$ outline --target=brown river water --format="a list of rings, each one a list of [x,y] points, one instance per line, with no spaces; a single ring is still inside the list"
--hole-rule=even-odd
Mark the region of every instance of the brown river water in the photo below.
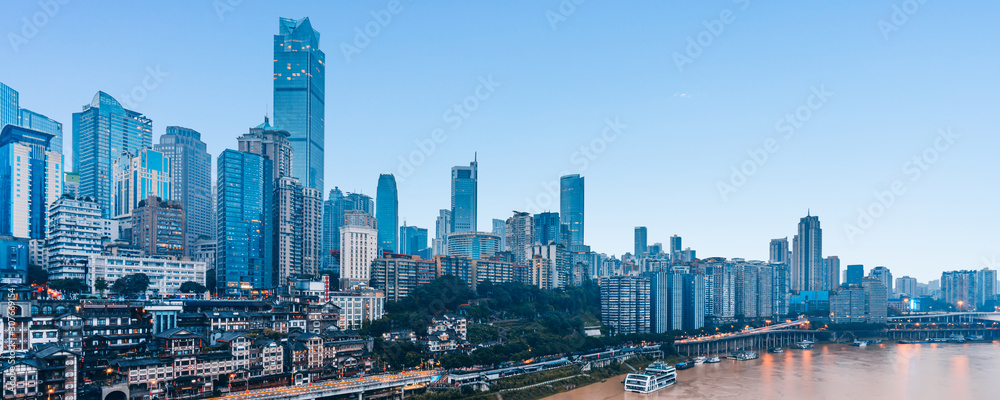
[[[549,397],[544,400],[595,400],[616,399],[639,400],[668,399],[698,400],[705,399],[845,399],[855,400],[878,399],[935,399],[939,400],[1000,399],[1000,343],[952,344],[915,344],[903,345],[888,342],[863,348],[837,344],[818,345],[810,350],[786,349],[784,353],[772,354],[760,352],[760,359],[748,361],[723,360],[717,364],[703,364],[678,372],[678,383],[650,394],[624,392],[622,382],[625,375]]]

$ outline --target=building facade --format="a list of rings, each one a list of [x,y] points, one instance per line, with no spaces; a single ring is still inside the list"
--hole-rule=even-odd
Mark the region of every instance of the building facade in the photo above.
[[[274,38],[273,106],[276,124],[286,129],[290,133],[289,140],[294,150],[294,159],[291,176],[299,179],[303,186],[323,191],[324,185],[325,113],[325,54],[319,47],[320,34],[312,28],[309,18],[297,19],[279,18],[279,32]]]
[[[92,287],[97,279],[104,279],[109,285],[113,285],[116,280],[129,275],[144,273],[149,277],[150,283],[145,294],[151,296],[163,296],[180,294],[180,286],[186,282],[194,282],[204,286],[206,282],[206,263],[197,261],[187,261],[152,258],[140,258],[94,255],[89,258],[89,271],[87,275],[87,283]]]
[[[44,239],[49,207],[62,195],[63,159],[62,154],[52,149],[51,142],[53,135],[43,132],[12,125],[5,125],[0,132],[0,235],[34,239]]]
[[[169,159],[171,183],[171,199],[179,202],[185,212],[185,225],[184,229],[185,247],[189,256],[194,243],[202,238],[215,239],[215,216],[213,212],[212,173],[212,156],[207,151],[207,144],[201,140],[201,134],[193,129],[176,126],[167,126],[165,134],[160,137],[159,142],[152,147]]]
[[[398,195],[395,178],[392,174],[380,174],[377,185],[376,202],[376,217],[379,222],[379,246],[383,251],[392,252],[399,252],[399,237],[397,236],[399,225],[399,210]]]
[[[277,284],[273,251],[273,185],[271,160],[257,154],[227,149],[220,154],[217,163],[217,233],[216,280],[220,294],[235,295],[254,289],[275,288]]]
[[[793,237],[792,284],[792,290],[798,291],[807,290],[811,291],[820,290],[828,290],[823,286],[822,261],[822,230],[817,216],[808,215],[800,219],[798,226],[798,233]]]
[[[110,235],[106,230],[108,220],[102,218],[100,206],[88,198],[76,198],[69,196],[63,196],[52,204],[49,210],[49,225],[46,240],[49,280],[75,278],[84,279],[86,274],[86,264],[90,256],[101,254],[103,240]]]
[[[566,225],[569,233],[568,238],[568,246],[584,245],[584,209],[585,179],[578,174],[566,175],[560,178],[560,220],[562,224]]]
[[[456,166],[451,169],[451,208],[449,233],[466,232],[477,232],[477,210],[478,188],[478,161],[472,161],[469,166]]]
[[[615,276],[600,279],[601,306],[601,320],[602,324],[612,329],[613,334],[650,333],[650,286],[649,279],[645,277]]]
[[[179,201],[164,201],[157,197],[151,196],[139,202],[138,207],[131,212],[131,245],[138,247],[146,257],[159,257],[164,256],[181,257],[187,254],[185,243],[186,212]]]
[[[379,257],[377,223],[375,218],[363,211],[354,210],[345,212],[344,222],[341,228],[340,263],[340,270],[341,288],[345,289],[363,287],[368,285],[371,277],[371,269],[372,261]]]

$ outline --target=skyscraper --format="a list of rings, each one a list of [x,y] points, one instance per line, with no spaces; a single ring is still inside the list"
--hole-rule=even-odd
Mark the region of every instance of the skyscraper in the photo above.
[[[534,244],[534,221],[531,213],[514,211],[514,215],[505,221],[505,231],[507,236],[505,242],[506,246],[506,250],[512,253],[515,264],[520,265],[527,265],[532,257],[532,247]]]
[[[0,131],[7,125],[19,125],[19,92],[0,82]]]
[[[848,265],[846,271],[846,285],[861,285],[864,277],[864,265]]]
[[[448,256],[455,257],[464,257],[472,260],[493,257],[497,252],[503,250],[499,247],[500,243],[500,238],[493,234],[482,232],[453,232],[447,236],[447,250]]]
[[[436,220],[435,227],[435,237],[433,240],[433,255],[447,255],[447,237],[452,231],[452,211],[450,210],[443,209],[439,211],[439,215]]]
[[[798,291],[807,290],[829,290],[823,287],[822,268],[822,230],[817,216],[808,215],[800,219],[798,226],[798,233],[793,237],[792,286],[792,290]]]
[[[103,92],[98,92],[90,104],[84,106],[81,112],[73,114],[73,171],[80,175],[80,196],[89,197],[95,200],[101,209],[103,218],[110,218],[112,214],[112,193],[113,163],[125,152],[136,154],[152,145],[152,121],[140,113],[123,108],[120,103],[111,96]]]
[[[635,226],[634,241],[634,252],[633,257],[639,260],[646,251],[648,246],[647,235],[647,228],[643,226]]]
[[[154,150],[162,153],[170,162],[171,198],[180,203],[185,215],[185,247],[189,255],[199,237],[215,238],[215,219],[212,210],[213,199],[212,192],[212,157],[207,151],[206,143],[201,140],[201,134],[193,129],[176,126],[167,126],[165,134],[160,137],[159,143],[154,145]]]
[[[543,212],[545,213],[535,214],[533,218],[534,222],[534,238],[535,244],[541,244],[546,245],[552,242],[560,243],[566,245],[569,234],[568,225],[561,223],[561,219],[559,213],[549,212]]]
[[[585,179],[578,174],[562,176],[560,180],[561,185],[560,200],[560,219],[561,223],[567,225],[569,233],[569,239],[567,246],[580,245],[584,245],[584,207]]]
[[[452,168],[451,181],[451,233],[473,231],[477,231],[477,176],[478,162],[473,160],[468,167],[462,166],[457,166]]]
[[[138,207],[139,202],[151,196],[157,197],[163,200],[172,200],[171,180],[170,171],[170,160],[161,153],[152,149],[144,148],[135,153],[122,153],[116,160],[113,165],[112,218],[130,220],[132,210]]]
[[[398,252],[398,237],[397,235],[399,226],[398,219],[398,193],[395,179],[392,174],[380,174],[377,185],[376,202],[376,218],[379,222],[378,227],[379,232],[378,237],[380,249],[390,252]]]
[[[789,264],[789,245],[787,237],[785,238],[771,239],[769,247],[769,262],[774,263],[780,263]]]
[[[27,109],[22,108],[19,112],[20,126],[31,129],[44,132],[53,135],[50,145],[50,150],[62,154],[64,153],[63,144],[63,124],[52,119],[46,116]]]
[[[906,296],[909,297],[914,297],[918,296],[917,285],[917,279],[909,276],[904,276],[895,279],[895,290],[894,294],[898,297]]]
[[[820,290],[835,290],[840,284],[840,261],[838,256],[829,256],[823,259],[823,269],[822,280]]]
[[[883,266],[877,266],[870,271],[869,276],[879,280],[885,287],[888,294],[893,294],[893,278],[891,273],[889,269]]]
[[[274,268],[273,245],[274,235],[272,214],[273,210],[274,182],[272,178],[272,161],[260,155],[228,149],[219,154],[217,165],[217,226],[217,237],[216,276],[219,294],[239,294],[255,288],[273,289],[277,283]]]
[[[143,252],[143,257],[154,257],[167,255],[177,257],[181,257],[186,253],[184,232],[185,218],[185,213],[180,202],[176,201],[164,201],[155,196],[150,196],[141,201],[131,214],[131,243]]]
[[[506,221],[502,219],[498,219],[494,218],[492,221],[493,228],[492,233],[500,238],[500,247],[501,251],[506,251]]]
[[[603,325],[611,328],[614,334],[650,333],[650,286],[649,279],[645,277],[617,276],[600,279],[601,306],[601,321]]]
[[[101,211],[97,203],[80,198],[65,196],[54,201],[49,210],[49,222],[46,243],[49,276],[50,280],[75,278],[82,279],[86,278],[87,266],[87,261],[90,256],[101,254],[107,220],[101,217]]]
[[[670,255],[671,259],[675,261],[679,259],[681,251],[683,251],[682,242],[682,238],[677,235],[671,235],[669,242],[669,247]]]
[[[325,53],[319,49],[320,34],[313,29],[308,18],[297,19],[279,18],[279,34],[274,36],[274,112],[276,125],[283,127],[290,133],[289,140],[294,151],[294,158],[292,176],[298,178],[303,185],[322,191],[324,186],[325,112]]]
[[[415,226],[408,226],[404,224],[400,229],[400,240],[399,253],[410,255],[418,255],[422,251],[428,249],[428,230],[424,228],[420,228]]]
[[[49,208],[62,194],[63,157],[59,152],[51,150],[50,145],[53,136],[47,133],[12,125],[5,125],[0,132],[0,236],[10,236],[33,239],[44,239],[46,234],[46,222]]]
[[[372,261],[379,257],[377,222],[370,214],[359,210],[345,211],[344,223],[341,229],[341,250],[340,267],[341,289],[347,289],[367,286],[371,278],[371,269]]]

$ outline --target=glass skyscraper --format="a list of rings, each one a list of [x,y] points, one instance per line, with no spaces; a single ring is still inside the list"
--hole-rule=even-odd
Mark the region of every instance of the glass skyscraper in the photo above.
[[[584,178],[577,174],[561,176],[560,211],[561,223],[567,224],[569,232],[569,241],[568,245],[584,245]]]
[[[80,175],[80,196],[93,198],[101,208],[103,218],[111,218],[111,201],[112,167],[114,162],[124,151],[135,155],[142,149],[152,147],[152,121],[140,113],[123,108],[119,102],[111,96],[103,92],[98,92],[90,104],[84,106],[83,111],[73,114],[73,171]]]
[[[44,115],[22,108],[19,112],[20,124],[21,126],[53,135],[49,148],[53,151],[63,154],[63,124],[52,119]]]
[[[400,242],[399,253],[403,254],[416,255],[420,252],[428,248],[428,230],[424,228],[420,228],[415,226],[405,226],[400,227]]]
[[[376,218],[378,222],[378,236],[379,246],[382,250],[395,253],[398,252],[398,195],[395,177],[391,174],[381,174],[378,180],[376,198]]]
[[[322,269],[335,269],[336,264],[329,252],[341,250],[340,245],[341,241],[340,232],[341,228],[344,224],[344,217],[346,212],[356,210],[372,214],[374,207],[371,197],[363,194],[355,193],[344,193],[336,187],[330,191],[330,196],[323,204],[323,212]]]
[[[633,257],[637,260],[641,258],[643,254],[647,252],[648,243],[647,234],[647,228],[643,226],[635,227],[634,236],[634,252]]]
[[[50,149],[52,134],[13,125],[6,125],[0,132],[0,235],[34,239],[45,239],[48,207],[62,195],[63,158],[59,152]]]
[[[212,194],[211,179],[212,157],[207,151],[206,143],[200,140],[202,134],[192,129],[175,126],[167,126],[165,134],[160,137],[158,144],[154,145],[154,150],[161,152],[170,161],[171,189],[171,198],[181,203],[186,218],[185,237],[185,248],[190,252],[199,237],[204,236],[211,239],[215,238],[215,221],[212,211]]]
[[[271,176],[273,167],[270,160],[260,155],[228,149],[217,158],[217,237],[216,274],[219,293],[230,294],[245,293],[252,289],[267,289],[274,288],[276,281],[273,252],[273,231],[272,220],[274,191]]]
[[[793,239],[792,280],[792,290],[797,291],[806,290],[810,291],[821,290],[829,290],[824,283],[822,248],[822,230],[817,216],[812,216],[808,215],[800,219],[797,232]]]
[[[19,92],[0,82],[0,129],[7,125],[19,125]]]
[[[569,232],[566,224],[561,223],[560,213],[546,212],[545,213],[535,214],[533,218],[534,220],[534,238],[535,244],[547,245],[553,242],[566,245],[566,241],[569,236]]]
[[[324,182],[325,74],[325,55],[319,48],[319,33],[313,29],[308,18],[297,19],[279,18],[279,34],[274,36],[274,85],[273,92],[275,124],[290,132],[289,140],[294,151],[292,176],[298,178],[303,185],[323,191]]]
[[[468,167],[464,166],[456,166],[452,168],[451,191],[451,233],[477,231],[477,176],[478,162],[474,160]]]

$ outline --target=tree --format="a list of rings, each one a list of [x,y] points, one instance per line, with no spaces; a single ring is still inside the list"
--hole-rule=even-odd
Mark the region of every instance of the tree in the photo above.
[[[109,285],[104,277],[100,277],[95,279],[94,288],[92,289],[97,290],[101,297],[104,297],[104,292],[109,289]]]
[[[182,283],[179,290],[183,293],[194,293],[199,294],[204,293],[207,289],[206,287],[196,282],[192,281],[187,281]]]
[[[33,265],[29,265],[27,275],[28,283],[30,284],[45,285],[48,281],[48,273],[45,269],[40,266],[32,264]]]
[[[143,273],[138,273],[125,276],[116,280],[114,284],[112,285],[111,290],[119,294],[124,297],[129,298],[134,297],[139,294],[145,292],[148,288],[150,282],[148,276]]]
[[[69,279],[58,279],[50,282],[48,286],[50,288],[60,292],[66,295],[77,294],[87,291],[89,288],[87,284],[82,281],[84,280],[77,278],[73,278]]]

